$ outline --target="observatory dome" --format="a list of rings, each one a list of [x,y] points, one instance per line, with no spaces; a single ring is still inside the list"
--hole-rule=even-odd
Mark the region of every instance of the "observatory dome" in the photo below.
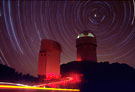
[[[85,31],[81,33],[77,36],[77,38],[86,37],[90,37],[94,38],[95,37],[94,34],[88,31]]]

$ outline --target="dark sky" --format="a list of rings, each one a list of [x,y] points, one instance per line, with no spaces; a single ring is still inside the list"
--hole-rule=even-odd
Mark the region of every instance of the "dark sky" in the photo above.
[[[15,68],[18,72],[28,73],[32,75],[36,75],[37,73],[38,55],[40,44],[41,39],[45,38],[49,39],[54,40],[60,43],[63,49],[61,57],[61,64],[76,60],[76,53],[75,40],[78,34],[84,30],[89,30],[96,35],[98,44],[97,51],[98,62],[109,61],[110,63],[117,62],[122,63],[126,63],[135,68],[135,19],[134,21],[135,15],[135,4],[134,0],[126,0],[122,1],[118,0],[92,1],[94,0],[85,1],[81,0],[81,1],[74,0],[62,1],[57,1],[33,0],[34,1],[28,0],[4,0],[0,0],[0,63]]]

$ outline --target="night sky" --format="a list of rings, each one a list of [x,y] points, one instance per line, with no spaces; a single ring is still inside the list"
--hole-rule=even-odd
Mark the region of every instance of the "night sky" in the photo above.
[[[28,73],[36,76],[37,74],[38,55],[40,47],[40,41],[45,38],[49,39],[54,40],[60,43],[63,49],[61,57],[61,64],[76,60],[76,53],[75,40],[78,34],[84,30],[91,30],[96,36],[98,45],[97,52],[98,62],[108,61],[111,63],[116,62],[129,64],[130,66],[135,67],[135,4],[134,0],[126,0],[122,1],[118,0],[92,1],[94,0],[85,1],[81,0],[81,1],[74,0],[62,1],[58,1],[32,0],[34,1],[28,0],[17,0],[19,1],[13,0],[0,0],[0,63],[14,68],[19,72]]]

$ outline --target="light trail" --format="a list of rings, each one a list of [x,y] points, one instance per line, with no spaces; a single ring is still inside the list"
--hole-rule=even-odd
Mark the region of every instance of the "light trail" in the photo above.
[[[75,80],[73,78],[69,77],[67,77],[67,80],[63,80],[58,82],[49,83],[45,84],[35,85],[38,87],[42,87],[46,86],[50,84],[60,84],[64,82],[69,82]]]
[[[0,85],[0,89],[28,89],[41,90],[48,90],[52,91],[50,90],[59,91],[81,91],[78,89],[68,89],[54,88],[43,88],[39,87],[25,86],[14,86],[4,85]]]
[[[66,83],[70,83],[68,82],[72,83],[77,82],[75,83],[82,81],[80,80],[80,76],[81,76],[83,75],[79,75],[75,74],[74,76],[70,77],[63,78],[62,80],[58,82],[53,82],[44,84],[34,85],[37,87],[46,87],[48,84],[48,86],[51,85],[49,86],[54,85],[62,85]]]
[[[134,24],[135,16],[135,1],[133,0],[134,10],[134,14],[132,22],[132,26]]]
[[[14,83],[4,82],[0,82],[1,85],[9,85],[22,86],[29,86],[27,85],[22,84],[18,83]]]
[[[37,85],[31,86],[18,83],[14,83],[4,82],[0,82],[0,89],[24,89],[39,90],[48,90],[52,91],[50,90],[57,91],[73,91],[71,92],[75,91],[79,92],[81,90],[77,89],[72,89],[58,88],[53,87],[49,88],[46,88],[47,85],[56,84],[54,85],[58,84],[59,85],[64,83],[73,82],[77,82],[80,80],[78,78],[74,77],[65,77],[67,78],[63,78],[61,81],[57,82],[52,82],[50,83]]]

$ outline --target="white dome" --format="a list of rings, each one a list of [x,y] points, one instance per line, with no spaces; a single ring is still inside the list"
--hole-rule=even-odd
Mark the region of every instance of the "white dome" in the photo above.
[[[94,38],[95,37],[93,33],[89,32],[84,32],[80,34],[76,37],[78,38],[83,37],[90,37]]]

